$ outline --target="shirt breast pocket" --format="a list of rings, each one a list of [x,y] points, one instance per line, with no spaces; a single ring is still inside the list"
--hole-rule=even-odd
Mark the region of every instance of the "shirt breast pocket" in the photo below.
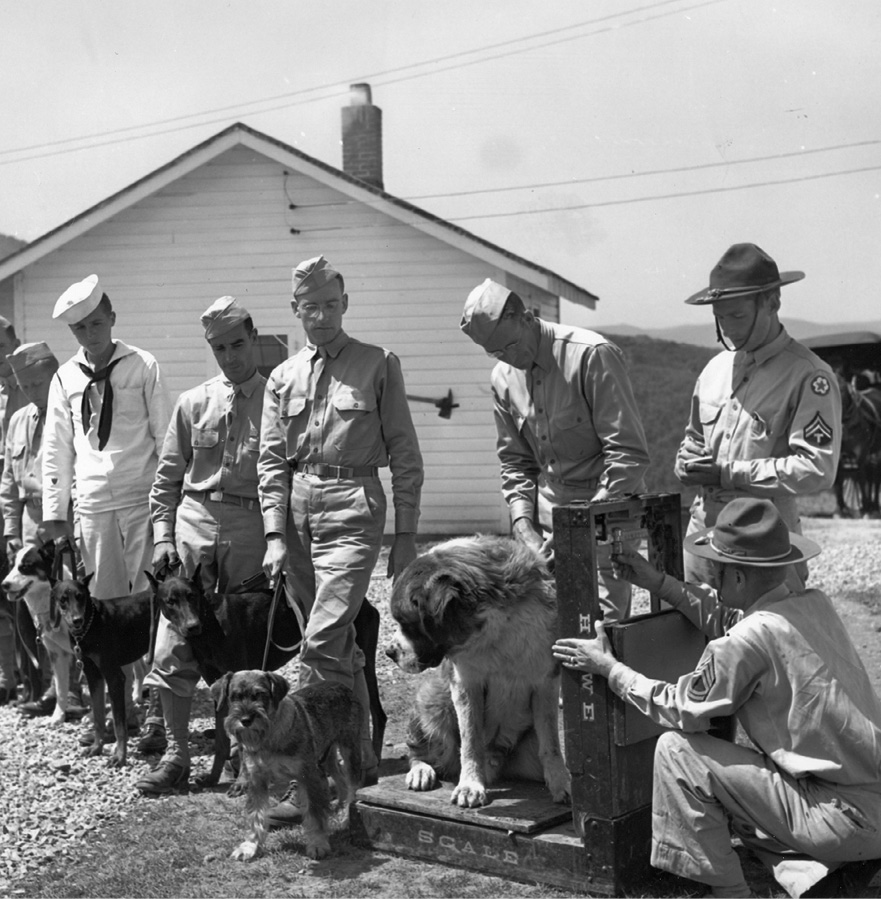
[[[200,450],[205,451],[213,449],[218,445],[219,439],[219,432],[217,428],[205,428],[194,429],[192,435],[192,445],[194,450]]]
[[[553,427],[552,438],[554,445],[559,452],[571,459],[577,459],[594,454],[597,450],[594,429],[590,414],[584,405],[575,403],[556,411],[553,417]]]
[[[280,415],[282,419],[288,420],[293,419],[302,414],[306,408],[307,400],[307,396],[300,394],[292,394],[283,398],[280,404]]]
[[[331,401],[333,406],[343,420],[354,420],[376,409],[376,399],[374,395],[366,393],[358,388],[343,386],[334,391]]]
[[[148,413],[142,390],[138,387],[120,386],[113,385],[113,415],[131,423],[141,423],[147,421]],[[105,387],[104,399],[106,402],[106,385]]]
[[[23,443],[22,445],[15,447],[12,453],[12,470],[16,481],[20,484],[24,471],[24,467],[26,460],[26,447]]]
[[[699,408],[699,413],[701,425],[705,440],[708,446],[711,436],[721,415],[722,407],[718,404],[701,401]]]

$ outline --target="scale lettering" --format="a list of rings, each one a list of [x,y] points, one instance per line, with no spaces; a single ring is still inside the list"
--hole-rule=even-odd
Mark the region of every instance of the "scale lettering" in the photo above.
[[[482,847],[482,851],[478,852],[469,840],[461,840],[449,835],[436,836],[432,830],[420,829],[417,834],[417,842],[428,845],[435,845],[449,852],[465,855],[481,856],[488,859],[497,861],[517,867],[520,863],[518,854],[515,850],[503,849],[494,849],[490,847]]]
[[[583,703],[583,721],[593,722],[595,719],[595,709],[593,703]]]

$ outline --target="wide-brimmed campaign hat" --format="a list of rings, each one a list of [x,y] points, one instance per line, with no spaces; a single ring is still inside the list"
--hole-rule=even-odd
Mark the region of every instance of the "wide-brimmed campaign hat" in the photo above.
[[[741,298],[803,279],[806,275],[800,271],[779,272],[777,265],[771,257],[755,244],[743,243],[731,246],[710,273],[709,286],[692,295],[685,302],[692,305],[703,305],[724,300]]]
[[[779,511],[771,501],[752,498],[738,498],[728,503],[719,514],[715,525],[685,537],[684,549],[694,555],[721,562],[760,567],[772,567],[804,562],[818,555],[822,551],[814,541],[790,532]]]

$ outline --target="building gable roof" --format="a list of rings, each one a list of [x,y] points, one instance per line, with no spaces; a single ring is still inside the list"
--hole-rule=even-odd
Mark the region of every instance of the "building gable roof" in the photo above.
[[[364,202],[401,222],[435,237],[512,274],[552,294],[592,309],[598,298],[592,293],[551,271],[473,234],[468,231],[241,123],[235,123],[152,172],[55,228],[0,261],[0,280],[7,278],[73,239],[236,146],[245,146],[343,193]]]

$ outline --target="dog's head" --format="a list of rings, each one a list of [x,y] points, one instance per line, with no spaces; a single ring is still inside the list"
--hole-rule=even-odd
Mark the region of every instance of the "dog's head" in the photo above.
[[[92,603],[89,587],[93,572],[81,580],[73,579],[65,579],[58,582],[52,587],[52,599],[53,605],[69,628],[74,634],[81,633],[86,626]]]
[[[48,583],[50,579],[55,555],[55,549],[54,542],[50,541],[41,547],[25,546],[17,551],[14,562],[10,570],[2,582],[2,587],[10,601],[20,601],[35,582]]]
[[[199,565],[192,579],[176,576],[168,576],[159,582],[150,572],[145,572],[152,586],[160,611],[166,618],[174,629],[185,638],[199,636],[202,631],[201,611],[204,595],[202,590]]]
[[[484,623],[480,608],[486,599],[486,576],[473,559],[450,552],[433,550],[414,560],[399,577],[393,589],[391,600],[391,611],[399,629],[385,652],[397,665],[407,672],[416,673],[439,665],[445,657],[455,654]]]
[[[224,725],[227,733],[247,748],[254,750],[259,748],[272,726],[272,722],[280,704],[289,691],[289,684],[283,676],[275,672],[264,672],[257,669],[227,673],[212,684],[211,691],[218,715],[226,714]]]

